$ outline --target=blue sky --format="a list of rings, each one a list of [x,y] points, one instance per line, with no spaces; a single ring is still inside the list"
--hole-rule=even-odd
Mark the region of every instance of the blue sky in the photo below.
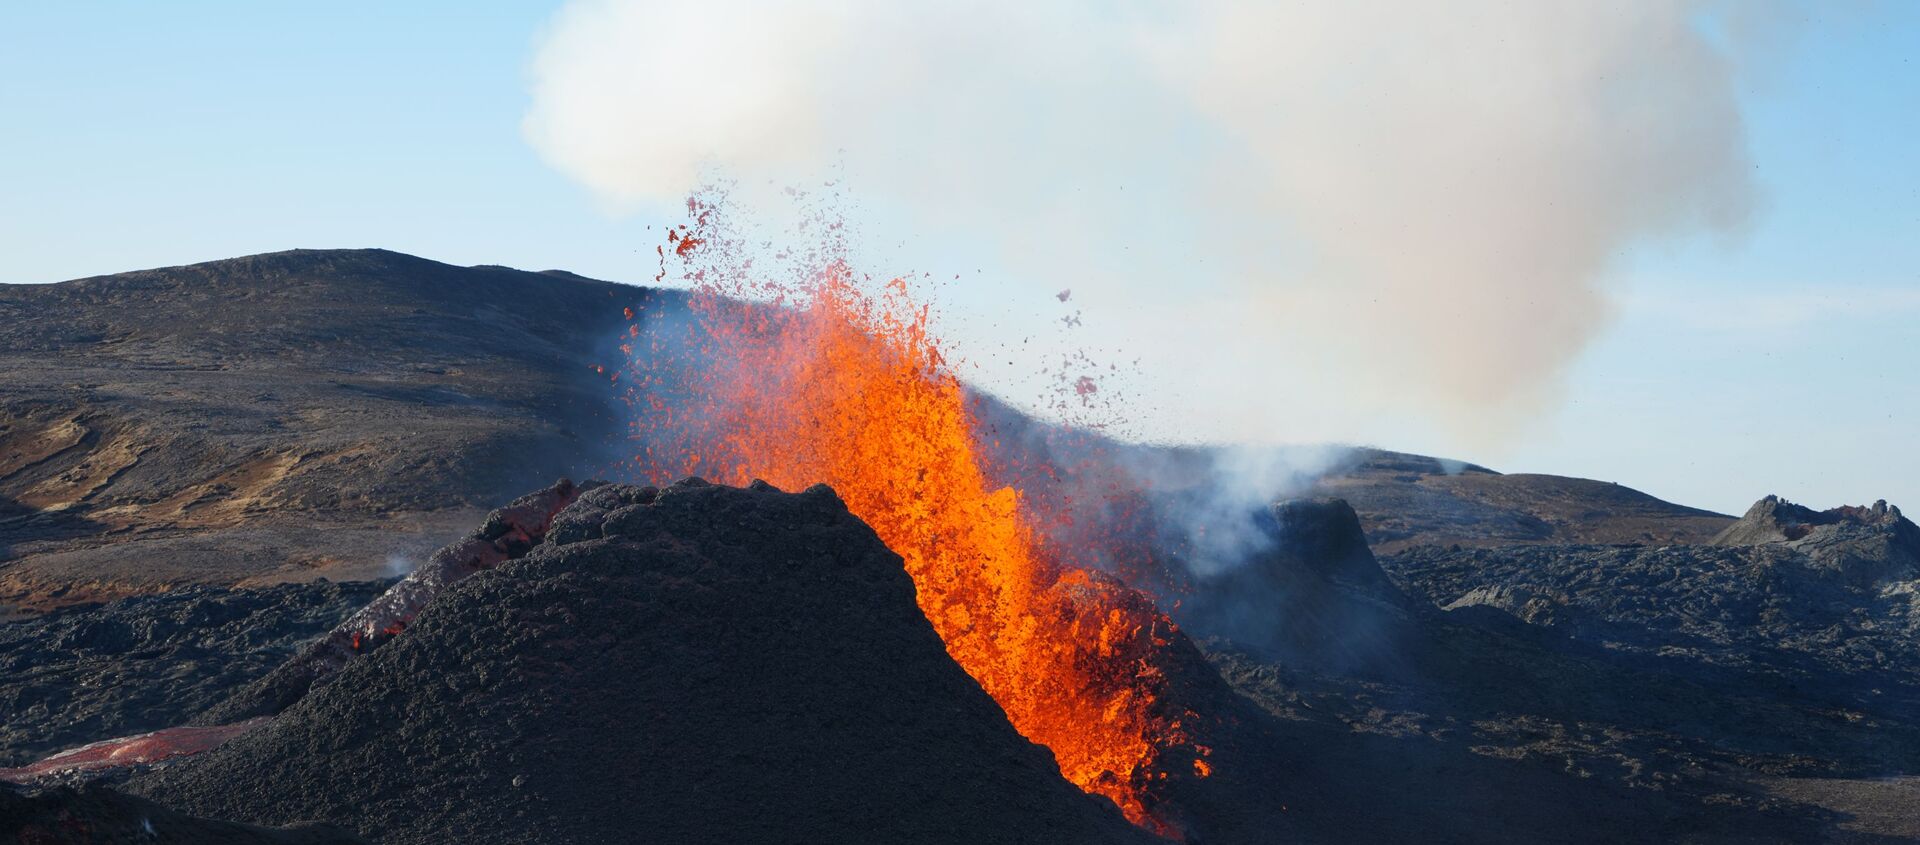
[[[1509,465],[1615,480],[1700,506],[1733,511],[1768,491],[1823,507],[1880,498],[1920,508],[1920,236],[1920,4],[1902,3],[1880,6],[1872,17],[1812,30],[1776,68],[1744,93],[1762,206],[1747,236],[1727,243],[1708,239],[1644,246],[1614,274],[1625,292],[1622,317],[1574,368],[1567,405],[1546,433],[1506,460]]]
[[[557,3],[504,4],[476,17],[470,4],[6,3],[0,9],[0,282],[42,282],[298,247],[385,247],[457,264],[493,263],[635,281],[651,276],[649,214],[615,213],[545,163],[522,139],[529,55]],[[1735,512],[1768,492],[1822,507],[1881,499],[1920,507],[1920,194],[1920,3],[1889,3],[1859,17],[1818,23],[1740,92],[1762,205],[1744,235],[1639,243],[1607,275],[1620,313],[1573,365],[1557,405],[1495,449],[1418,418],[1387,420],[1345,438],[1479,461],[1506,471],[1550,472],[1615,480],[1687,504]],[[919,253],[931,273],[969,262],[964,249],[929,236]],[[991,317],[989,304],[961,295],[957,303]]]

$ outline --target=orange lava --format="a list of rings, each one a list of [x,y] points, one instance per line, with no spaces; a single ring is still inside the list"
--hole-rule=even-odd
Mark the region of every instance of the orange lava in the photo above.
[[[737,485],[759,478],[791,491],[824,481],[902,558],[916,585],[918,602],[953,657],[996,700],[1022,735],[1052,750],[1064,776],[1084,790],[1112,799],[1135,823],[1166,832],[1152,813],[1151,786],[1167,776],[1157,765],[1166,750],[1184,746],[1183,761],[1200,754],[1176,716],[1158,703],[1167,681],[1152,659],[1175,629],[1145,596],[1105,576],[1065,565],[1047,548],[1018,491],[988,482],[966,397],[928,328],[928,313],[898,280],[871,294],[838,262],[799,291],[782,291],[781,307],[744,307],[709,274],[696,274],[693,336],[713,365],[685,375],[678,388],[644,398],[635,436],[649,445],[636,462],[654,480],[693,474]],[[636,385],[660,385],[641,355],[634,356]],[[703,242],[679,235],[678,245]]]

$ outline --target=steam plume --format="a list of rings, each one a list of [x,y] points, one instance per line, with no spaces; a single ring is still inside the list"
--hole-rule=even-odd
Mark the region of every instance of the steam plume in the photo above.
[[[1770,6],[1698,2],[1237,2],[901,3],[843,0],[799,4],[574,0],[556,16],[534,56],[526,136],[547,160],[617,206],[679,200],[716,166],[744,185],[815,183],[831,172],[891,217],[974,241],[1039,297],[1072,286],[1076,304],[1130,303],[1103,324],[1117,338],[1152,339],[1147,375],[1210,411],[1205,436],[1271,437],[1275,395],[1300,396],[1305,379],[1274,361],[1292,361],[1368,412],[1435,408],[1463,429],[1507,425],[1552,398],[1558,375],[1607,322],[1604,270],[1627,246],[1698,231],[1736,233],[1756,202],[1734,83],[1745,35]]]

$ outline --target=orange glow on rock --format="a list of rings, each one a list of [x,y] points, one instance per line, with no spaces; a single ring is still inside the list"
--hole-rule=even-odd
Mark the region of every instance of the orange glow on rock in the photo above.
[[[1086,791],[1112,799],[1136,824],[1168,832],[1153,815],[1150,787],[1167,776],[1159,766],[1164,751],[1184,746],[1183,760],[1197,753],[1178,715],[1159,703],[1168,680],[1153,658],[1175,629],[1149,599],[1108,576],[1067,565],[1046,545],[1018,490],[989,483],[966,397],[929,329],[928,309],[913,300],[905,283],[895,279],[877,292],[866,291],[844,264],[829,262],[828,269],[799,291],[779,291],[774,305],[745,306],[736,297],[747,292],[766,299],[768,288],[723,287],[712,273],[697,273],[688,340],[710,364],[668,377],[641,355],[634,358],[636,439],[648,445],[635,462],[655,482],[693,474],[739,486],[758,478],[792,491],[823,481],[900,556],[916,585],[918,603],[954,658],[997,701],[1023,736],[1052,750],[1065,777]],[[714,244],[674,232],[671,242]]]

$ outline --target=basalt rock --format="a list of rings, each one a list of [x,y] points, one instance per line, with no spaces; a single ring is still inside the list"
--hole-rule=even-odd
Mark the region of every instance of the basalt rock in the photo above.
[[[1883,500],[1868,506],[1843,506],[1819,512],[1770,495],[1755,503],[1741,519],[1713,539],[1713,546],[1751,546],[1779,544],[1806,554],[1816,565],[1839,574],[1851,583],[1868,586],[1920,578],[1920,528]]]
[[[1267,537],[1264,549],[1246,560],[1213,572],[1196,572],[1176,617],[1193,633],[1230,640],[1270,659],[1298,666],[1376,674],[1397,672],[1407,638],[1414,633],[1409,621],[1418,608],[1383,572],[1368,547],[1355,511],[1340,498],[1283,501],[1264,514],[1258,524]]]
[[[197,725],[220,725],[279,713],[352,661],[401,633],[416,615],[450,585],[530,551],[541,542],[554,519],[580,492],[572,482],[563,478],[547,489],[522,497],[490,514],[480,528],[464,539],[437,551],[420,567],[274,671],[194,719]]]
[[[102,734],[99,728],[82,735],[93,741],[23,765],[0,769],[0,781],[46,783],[98,776],[117,777],[139,768],[205,752],[254,729],[336,675],[345,666],[401,634],[416,615],[450,585],[527,553],[542,541],[555,518],[583,489],[563,478],[545,490],[524,496],[488,515],[481,527],[469,536],[439,550],[427,562],[262,677],[236,689],[222,690],[227,696],[187,723],[131,735]],[[141,715],[150,726],[165,713],[179,713],[177,703]],[[67,717],[69,708],[63,708],[32,723]],[[115,627],[107,626],[109,642],[117,642]],[[47,744],[49,736],[29,735],[36,741]],[[108,702],[118,702],[120,697],[106,696]]]
[[[343,824],[381,842],[597,842],[623,838],[683,843],[1003,842],[1070,843],[1150,842],[1109,806],[1061,780],[1049,752],[1016,734],[999,708],[952,660],[914,601],[914,586],[897,557],[824,486],[796,494],[687,482],[664,489],[606,486],[584,492],[529,553],[447,587],[399,635],[341,669],[269,724],[204,755],[136,777],[132,789],[191,812],[269,824],[316,818]]]
[[[176,726],[269,673],[317,635],[328,630],[379,594],[387,582],[320,582],[253,589],[190,587],[158,595],[133,597],[91,608],[75,608],[0,624],[0,768],[24,765],[40,756],[95,741]]]
[[[0,784],[0,839],[31,845],[107,845],[111,843],[143,843],[183,845],[366,845],[364,840],[328,824],[306,824],[283,828],[273,828],[197,818],[180,814],[144,799],[101,787],[74,788],[66,787],[31,793]]]

